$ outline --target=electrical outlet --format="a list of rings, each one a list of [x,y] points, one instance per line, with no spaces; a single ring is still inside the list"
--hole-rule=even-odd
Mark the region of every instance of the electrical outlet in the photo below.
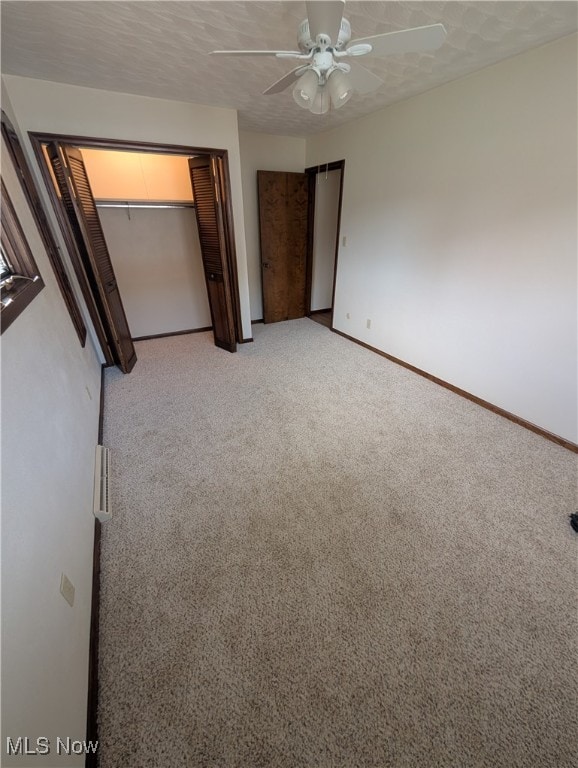
[[[88,386],[86,386],[86,389],[89,399],[92,400],[92,395],[90,390]]]
[[[346,314],[346,318],[349,320],[351,319],[351,315],[348,311]]]
[[[346,247],[347,245],[347,237],[343,235],[342,242],[343,247]]]
[[[367,319],[366,324],[367,329],[370,329],[371,327],[371,319]]]
[[[60,591],[62,595],[72,608],[74,603],[75,589],[74,585],[63,572],[61,575]]]

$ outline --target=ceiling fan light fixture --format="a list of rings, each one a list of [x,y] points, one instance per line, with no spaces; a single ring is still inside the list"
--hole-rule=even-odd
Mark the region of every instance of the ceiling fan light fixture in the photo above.
[[[230,56],[269,56],[281,59],[295,59],[302,64],[283,76],[264,91],[264,95],[277,94],[293,86],[293,98],[299,106],[315,114],[326,114],[330,108],[339,109],[349,100],[354,90],[362,95],[375,91],[384,83],[383,79],[364,67],[355,64],[353,69],[343,59],[372,55],[385,56],[436,50],[442,46],[447,35],[445,27],[440,23],[379,34],[351,40],[351,25],[343,15],[345,0],[305,0],[308,15],[298,28],[297,50],[283,51],[268,49],[215,51],[211,53]]]
[[[318,86],[316,95],[308,109],[314,114],[322,115],[328,112],[330,108],[330,96],[327,85]]]
[[[297,104],[303,108],[310,109],[316,97],[319,84],[319,78],[315,70],[309,69],[299,78],[293,90],[293,97]]]
[[[351,97],[353,93],[353,88],[346,74],[337,68],[330,74],[328,81],[328,86],[332,103],[334,108],[337,109],[344,105]]]

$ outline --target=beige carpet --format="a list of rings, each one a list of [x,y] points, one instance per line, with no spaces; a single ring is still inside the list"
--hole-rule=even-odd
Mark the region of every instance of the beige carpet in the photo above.
[[[105,442],[113,449],[115,520],[104,525],[102,560],[100,695],[101,768],[470,768],[561,768],[577,765],[577,542],[567,517],[576,507],[576,457],[569,452],[353,344],[307,319],[254,328],[255,341],[232,355],[213,347],[209,333],[137,343],[139,362],[131,375],[106,371]]]

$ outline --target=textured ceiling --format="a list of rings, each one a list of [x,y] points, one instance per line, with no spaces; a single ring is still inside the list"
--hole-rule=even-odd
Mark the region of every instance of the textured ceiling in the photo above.
[[[109,90],[238,109],[240,129],[299,136],[303,136],[332,128],[541,44],[577,31],[578,4],[574,2],[435,2],[347,2],[345,12],[355,38],[440,22],[445,25],[449,35],[442,48],[432,55],[406,54],[382,58],[366,57],[358,61],[386,80],[378,91],[364,96],[356,95],[340,110],[318,117],[294,104],[290,89],[280,94],[265,96],[261,92],[295,66],[293,62],[266,58],[219,58],[206,55],[213,49],[295,48],[298,23],[306,16],[304,1],[235,2],[150,0],[143,2],[98,1],[36,2],[2,0],[2,72]]]

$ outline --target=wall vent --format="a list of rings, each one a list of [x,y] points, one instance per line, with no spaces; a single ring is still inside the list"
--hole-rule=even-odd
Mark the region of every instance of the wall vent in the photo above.
[[[112,519],[112,514],[109,489],[110,475],[110,449],[97,444],[95,458],[94,483],[94,492],[93,511],[95,516],[102,522]]]

